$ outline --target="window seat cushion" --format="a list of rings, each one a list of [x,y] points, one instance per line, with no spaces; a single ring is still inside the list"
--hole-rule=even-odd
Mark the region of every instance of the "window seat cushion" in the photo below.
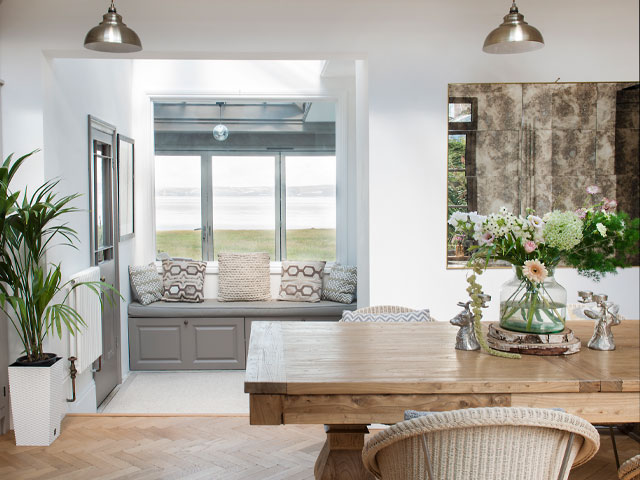
[[[137,302],[131,303],[128,308],[129,317],[154,318],[195,318],[218,317],[320,317],[334,316],[341,317],[343,310],[356,310],[356,303],[346,304],[329,301],[321,301],[313,303],[305,302],[262,301],[258,302],[249,301],[229,302],[221,302],[215,299],[206,299],[201,303],[171,302],[157,302],[144,306]]]

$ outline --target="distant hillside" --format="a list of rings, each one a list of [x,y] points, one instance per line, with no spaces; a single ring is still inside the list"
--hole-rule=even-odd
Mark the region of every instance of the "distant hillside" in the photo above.
[[[216,187],[214,190],[214,196],[234,197],[235,196],[274,196],[274,187]],[[331,185],[320,185],[316,186],[311,186],[289,187],[286,194],[293,197],[330,197],[335,196],[335,186]],[[156,191],[156,195],[161,196],[188,196],[190,197],[199,196],[200,192],[198,188],[179,188],[163,188]]]

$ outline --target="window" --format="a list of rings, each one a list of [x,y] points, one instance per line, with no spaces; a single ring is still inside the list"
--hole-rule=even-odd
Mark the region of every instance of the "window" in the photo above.
[[[275,227],[276,223],[275,192],[275,161],[273,156],[214,156],[212,160],[213,216],[213,259],[217,259],[217,255],[222,252],[268,252],[271,258],[275,259]]]
[[[155,156],[156,233],[156,248],[158,252],[165,252],[175,257],[202,259],[201,180],[201,156]]]
[[[156,250],[174,257],[182,257],[215,261],[220,252],[268,252],[272,260],[336,260],[336,156],[324,154],[278,153],[265,155],[211,155],[205,152],[198,156],[156,156]]]
[[[185,257],[214,262],[221,252],[267,252],[273,260],[336,260],[338,199],[347,207],[346,178],[341,179],[340,188],[344,185],[345,192],[337,195],[336,138],[336,102],[327,100],[307,101],[266,101],[250,99],[220,101],[208,98],[197,101],[154,100],[154,133],[156,172],[156,244],[158,253],[165,253],[172,257]],[[211,131],[218,123],[227,126],[229,134],[225,139],[215,138]]]
[[[297,156],[287,155],[285,159],[286,176],[286,258],[293,260],[308,260],[321,259],[334,262],[336,258],[336,160],[335,156]]]
[[[475,152],[477,121],[477,99],[472,97],[450,97],[448,108],[448,147],[447,170],[447,218],[455,211],[476,211],[477,199],[477,183],[475,171]],[[448,229],[448,256],[465,257],[469,240],[454,234],[453,229],[449,224]]]

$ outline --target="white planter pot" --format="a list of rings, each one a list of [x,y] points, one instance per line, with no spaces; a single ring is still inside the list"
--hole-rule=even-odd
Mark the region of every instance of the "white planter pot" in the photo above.
[[[61,358],[51,366],[47,367],[25,366],[9,366],[9,381],[12,417],[15,431],[16,446],[48,446],[59,436],[64,404],[63,388],[64,374],[63,368],[64,362]]]

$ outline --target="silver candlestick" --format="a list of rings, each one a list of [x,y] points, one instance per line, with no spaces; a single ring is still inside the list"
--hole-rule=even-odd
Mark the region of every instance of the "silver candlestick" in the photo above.
[[[607,294],[596,294],[594,295],[590,292],[579,292],[579,296],[588,301],[583,301],[580,303],[596,302],[596,307],[584,311],[585,315],[590,318],[596,320],[596,323],[593,335],[588,343],[588,347],[595,350],[608,351],[616,349],[611,327],[620,324],[620,319],[618,315],[619,310],[619,306],[609,301]],[[587,293],[592,294],[587,297],[583,297],[581,293]]]
[[[466,302],[458,302],[457,305],[462,307],[465,309],[450,320],[450,323],[460,328],[456,336],[456,340],[455,349],[470,351],[481,349],[475,334],[474,325],[475,317],[471,311],[470,307],[471,301]],[[490,295],[480,294],[478,296],[482,302],[482,308],[488,308],[488,303],[491,299]]]

